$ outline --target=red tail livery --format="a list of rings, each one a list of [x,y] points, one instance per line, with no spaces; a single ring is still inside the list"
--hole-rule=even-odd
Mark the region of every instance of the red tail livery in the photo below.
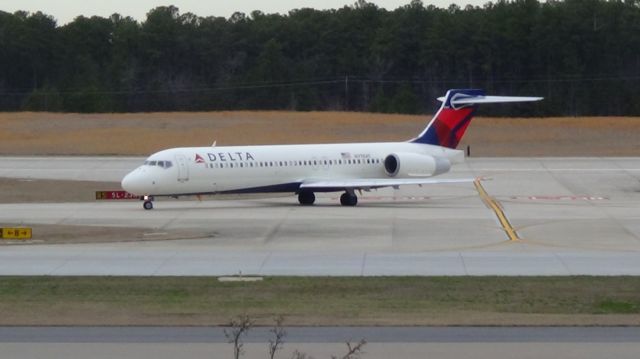
[[[542,98],[537,97],[490,96],[485,96],[484,90],[476,89],[452,89],[447,92],[445,96],[438,99],[443,102],[439,110],[423,132],[417,137],[409,142],[434,145],[452,148],[456,148],[476,112],[479,104],[486,103],[520,102],[537,101]]]

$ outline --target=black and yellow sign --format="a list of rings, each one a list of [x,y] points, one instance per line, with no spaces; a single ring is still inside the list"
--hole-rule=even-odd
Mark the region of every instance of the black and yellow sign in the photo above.
[[[20,228],[2,228],[0,232],[0,238],[8,240],[24,240],[32,238],[32,228],[18,227]]]

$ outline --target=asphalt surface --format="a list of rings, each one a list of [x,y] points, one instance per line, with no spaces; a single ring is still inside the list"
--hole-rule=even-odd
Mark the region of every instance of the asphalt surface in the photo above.
[[[287,343],[339,343],[347,340],[356,341],[363,339],[371,343],[552,343],[623,343],[627,342],[640,343],[640,327],[285,327]],[[0,342],[12,343],[228,343],[224,327],[0,327]],[[273,337],[270,327],[256,327],[251,329],[243,339],[247,343],[265,343]]]
[[[449,328],[411,327],[406,328],[372,327],[331,327],[305,328],[287,328],[283,346],[275,354],[275,358],[293,358],[302,353],[307,358],[343,357],[348,351],[345,342],[355,343],[362,339],[367,341],[362,350],[361,358],[372,359],[404,358],[479,359],[511,358],[516,359],[544,359],[548,358],[591,359],[611,358],[622,359],[637,359],[640,348],[640,329],[636,327],[588,328],[565,327],[505,328],[459,327]],[[104,359],[119,358],[154,359],[175,359],[233,358],[233,348],[224,335],[223,328],[175,328],[115,327],[43,328],[14,327],[0,329],[0,357],[15,359],[57,359],[80,358]],[[269,358],[267,341],[271,338],[267,328],[253,328],[243,340],[242,357],[248,359]]]

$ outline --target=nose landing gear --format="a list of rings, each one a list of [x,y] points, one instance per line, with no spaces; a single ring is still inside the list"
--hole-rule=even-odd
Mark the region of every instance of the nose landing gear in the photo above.
[[[149,210],[153,209],[153,197],[151,196],[145,196],[141,199],[143,199],[143,207],[145,210]]]

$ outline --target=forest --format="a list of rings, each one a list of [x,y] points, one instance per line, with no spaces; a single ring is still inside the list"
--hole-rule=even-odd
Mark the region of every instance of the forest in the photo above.
[[[484,88],[489,94],[545,96],[545,100],[532,106],[494,106],[485,112],[494,115],[543,116],[640,116],[640,0],[532,0],[494,1],[478,6],[440,8],[414,0],[392,11],[363,0],[351,4],[334,10],[294,9],[286,14],[236,13],[228,18],[184,13],[174,6],[152,8],[142,22],[116,13],[107,18],[77,16],[71,23],[59,25],[54,17],[40,12],[0,12],[0,111],[111,112],[236,110],[326,110],[407,113],[430,113],[439,104],[434,100],[450,88]]]

